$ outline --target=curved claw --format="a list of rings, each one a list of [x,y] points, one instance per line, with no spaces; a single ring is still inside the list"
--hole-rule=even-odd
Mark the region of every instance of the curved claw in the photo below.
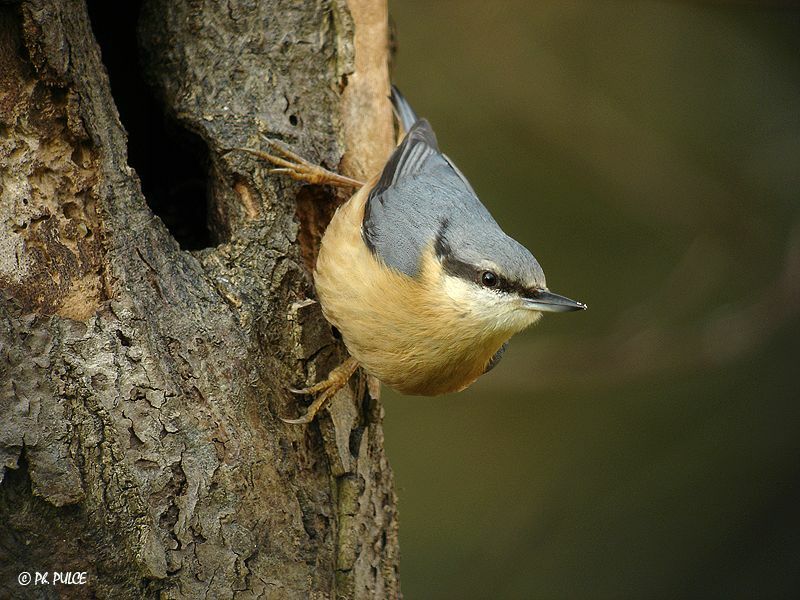
[[[310,393],[310,388],[288,388],[288,392],[289,391],[294,394],[302,395],[306,395]]]
[[[307,424],[313,421],[314,416],[309,416],[307,412],[306,414],[300,417],[295,419],[291,419],[280,417],[281,421],[288,424]]]

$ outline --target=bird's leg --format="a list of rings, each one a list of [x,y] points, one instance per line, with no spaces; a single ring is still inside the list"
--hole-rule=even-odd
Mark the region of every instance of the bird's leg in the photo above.
[[[363,186],[363,182],[338,174],[311,163],[292,151],[287,147],[272,140],[267,140],[274,154],[247,148],[232,148],[252,154],[277,166],[269,172],[286,174],[293,179],[315,185],[329,185],[347,188],[359,188]]]
[[[289,389],[295,394],[314,395],[315,399],[309,407],[304,415],[296,419],[288,419],[282,418],[283,421],[290,424],[304,424],[312,422],[316,415],[335,394],[337,392],[345,386],[359,365],[354,358],[349,357],[346,361],[331,371],[326,379],[312,386],[301,389]]]

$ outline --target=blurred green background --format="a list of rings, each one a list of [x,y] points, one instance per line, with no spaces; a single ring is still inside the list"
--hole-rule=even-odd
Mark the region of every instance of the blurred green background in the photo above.
[[[800,65],[800,10],[725,2],[457,1],[404,0],[389,3],[399,36],[394,78],[420,114],[431,119],[443,150],[454,159],[503,228],[530,248],[542,264],[552,290],[589,303],[587,313],[546,316],[538,326],[514,338],[500,366],[464,393],[438,398],[411,398],[385,390],[387,448],[397,478],[401,517],[401,573],[404,592],[409,599],[564,598],[800,598]]]

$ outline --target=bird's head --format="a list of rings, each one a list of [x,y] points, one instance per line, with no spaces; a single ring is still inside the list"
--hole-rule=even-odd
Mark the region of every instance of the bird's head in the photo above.
[[[470,183],[451,160],[439,151],[435,134],[427,120],[419,118],[397,89],[393,88],[392,101],[407,133],[387,162],[380,176],[370,190],[362,224],[362,237],[365,243],[385,265],[427,285],[418,289],[427,304],[437,308],[440,316],[443,310],[447,324],[467,325],[462,329],[493,340],[507,338],[535,322],[543,312],[565,312],[585,309],[586,305],[549,292],[541,266],[526,248],[505,234],[478,198]]]
[[[587,305],[548,291],[544,273],[536,258],[524,246],[504,233],[489,216],[489,220],[468,223],[468,227],[442,220],[432,248],[441,267],[440,275],[443,288],[458,309],[489,331],[511,335],[524,329],[538,320],[543,312],[565,312],[585,309]]]

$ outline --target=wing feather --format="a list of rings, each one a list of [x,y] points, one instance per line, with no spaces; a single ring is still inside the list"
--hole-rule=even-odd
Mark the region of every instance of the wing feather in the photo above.
[[[460,171],[439,150],[436,137],[427,119],[418,119],[402,96],[393,97],[396,108],[403,119],[416,119],[404,138],[389,158],[380,176],[368,195],[362,225],[362,237],[372,252],[388,266],[413,277],[417,274],[421,264],[422,252],[431,247],[443,221],[450,224],[448,231],[464,238],[464,229],[473,225],[477,220],[496,224]]]

